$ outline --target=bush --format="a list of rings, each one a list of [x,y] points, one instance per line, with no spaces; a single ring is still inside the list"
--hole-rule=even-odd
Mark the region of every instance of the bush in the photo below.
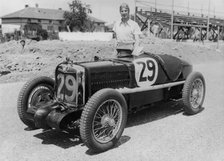
[[[53,33],[48,33],[48,36],[50,40],[58,40],[59,38],[59,36],[57,32],[51,32]]]
[[[48,38],[48,32],[46,30],[42,29],[38,29],[37,32],[37,36],[41,37],[42,40],[47,40]]]

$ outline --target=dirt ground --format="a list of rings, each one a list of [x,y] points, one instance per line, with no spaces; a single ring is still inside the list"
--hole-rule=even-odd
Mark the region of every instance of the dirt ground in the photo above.
[[[156,54],[168,54],[176,56],[186,60],[194,64],[194,69],[201,72],[204,75],[206,84],[206,95],[203,110],[198,115],[189,116],[184,113],[181,106],[175,102],[171,104],[156,105],[144,110],[128,116],[128,122],[123,134],[116,147],[106,152],[98,154],[94,154],[78,139],[68,134],[52,130],[46,131],[39,129],[28,131],[27,127],[20,121],[17,112],[16,105],[18,94],[24,83],[18,81],[24,81],[38,74],[45,74],[53,76],[55,66],[67,56],[77,61],[90,60],[96,55],[102,57],[115,57],[114,42],[79,42],[57,41],[45,41],[37,42],[28,40],[24,50],[22,50],[20,43],[15,41],[8,42],[0,45],[0,86],[0,130],[0,160],[9,161],[58,161],[89,160],[98,161],[102,160],[115,161],[133,161],[147,160],[158,161],[209,161],[213,160],[218,161],[224,160],[224,136],[223,138],[224,128],[223,124],[224,120],[223,114],[224,110],[223,106],[224,88],[223,82],[224,74],[223,70],[224,66],[224,42],[220,43],[217,49],[217,43],[205,42],[205,44],[198,42],[175,42],[168,40],[162,40],[154,38],[144,38],[142,44],[145,48],[145,50]],[[6,82],[14,82],[16,83],[2,84]]]
[[[38,42],[33,40],[26,40],[26,44],[23,49],[19,41],[11,41],[6,43],[0,44],[0,83],[23,81],[25,81],[34,76],[39,75],[47,75],[53,77],[54,75],[54,70],[57,64],[63,61],[68,57],[75,61],[92,60],[94,56],[98,56],[102,58],[108,58],[115,57],[116,53],[114,49],[115,44],[114,40],[109,42],[95,41],[62,41],[58,40],[46,41],[42,41]],[[177,42],[169,40],[162,40],[157,38],[151,37],[144,37],[141,41],[145,51],[150,52],[156,54],[167,54],[179,57],[192,63],[195,64],[211,61],[224,61],[224,43],[220,41],[219,46],[217,43],[207,42],[204,43],[198,42],[193,43],[192,41],[184,42]]]

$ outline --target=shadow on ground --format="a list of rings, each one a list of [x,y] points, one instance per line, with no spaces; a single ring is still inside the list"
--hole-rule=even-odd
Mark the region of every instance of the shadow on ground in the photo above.
[[[43,144],[53,144],[59,147],[66,149],[72,147],[73,147],[82,143],[82,142],[79,136],[79,132],[77,131],[76,131],[73,133],[68,133],[60,131],[52,130],[46,130],[48,131],[44,131],[41,133],[35,135],[33,136],[43,140],[42,143]]]

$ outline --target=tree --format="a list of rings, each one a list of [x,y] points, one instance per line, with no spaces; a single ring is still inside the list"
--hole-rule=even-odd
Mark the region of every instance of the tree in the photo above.
[[[88,17],[88,13],[92,13],[92,12],[89,5],[83,4],[79,0],[75,0],[71,2],[73,3],[69,3],[70,12],[66,11],[64,14],[65,22],[64,22],[68,29],[71,31],[77,30],[83,32],[87,30],[89,25],[87,25],[89,20]]]

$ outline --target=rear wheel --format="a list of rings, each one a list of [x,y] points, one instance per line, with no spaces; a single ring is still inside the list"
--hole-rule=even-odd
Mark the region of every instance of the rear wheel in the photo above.
[[[188,114],[195,114],[199,112],[202,108],[203,100],[204,102],[205,92],[205,82],[204,78],[202,74],[198,72],[192,72],[187,78],[183,88],[182,96],[184,107],[185,112]]]
[[[83,141],[87,146],[87,147],[96,152],[100,152],[105,151],[113,147],[117,142],[120,138],[122,134],[126,124],[127,118],[127,107],[126,102],[124,98],[120,93],[115,90],[111,89],[104,89],[97,92],[90,98],[85,107],[82,113],[80,125],[80,131],[81,137]]]
[[[22,88],[19,94],[19,95],[17,103],[17,109],[19,117],[24,124],[31,128],[35,128],[34,119],[34,115],[38,108],[52,101],[53,99],[54,91],[53,93],[54,85],[54,80],[48,77],[44,76],[40,76],[29,80]]]

